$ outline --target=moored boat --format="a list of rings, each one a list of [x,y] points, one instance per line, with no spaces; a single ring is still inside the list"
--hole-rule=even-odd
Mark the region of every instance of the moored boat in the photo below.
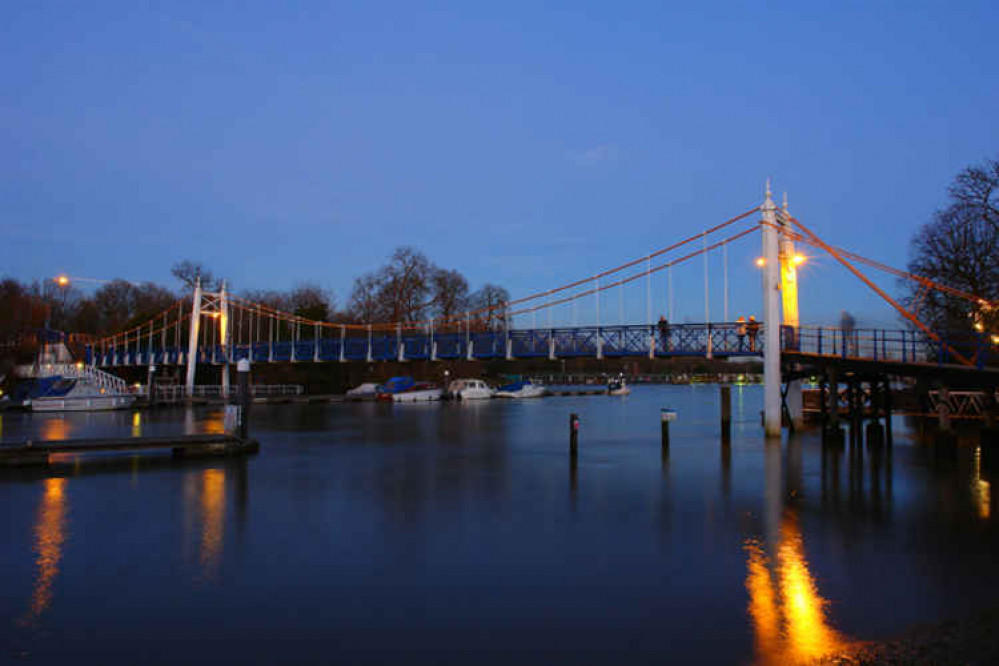
[[[607,391],[608,395],[627,395],[631,392],[624,379],[623,375],[609,381],[607,385]]]
[[[487,385],[484,381],[477,379],[455,379],[448,386],[447,393],[450,398],[462,400],[473,400],[488,399],[492,398],[494,394],[494,390]]]
[[[535,384],[528,380],[511,383],[500,387],[495,391],[495,396],[499,398],[512,398],[516,399],[541,397],[549,393],[546,387],[539,384]]]
[[[374,400],[377,394],[379,386],[377,383],[363,383],[358,386],[347,391],[345,395],[345,399],[351,401]]]
[[[377,386],[375,398],[376,400],[389,402],[393,401],[394,395],[413,387],[415,383],[411,376],[398,376],[391,378],[382,384]]]
[[[395,402],[424,402],[437,401],[441,400],[443,390],[434,384],[427,382],[418,382],[406,389],[392,394],[391,399]]]

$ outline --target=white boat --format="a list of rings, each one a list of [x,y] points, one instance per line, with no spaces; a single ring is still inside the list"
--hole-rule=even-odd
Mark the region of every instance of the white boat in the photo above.
[[[547,388],[542,385],[533,383],[528,380],[516,382],[498,388],[495,393],[496,398],[508,398],[517,399],[542,397],[548,393]]]
[[[429,383],[422,382],[414,384],[411,388],[390,395],[393,402],[422,402],[437,401],[441,400],[443,391],[438,387]]]
[[[617,378],[608,381],[607,390],[608,395],[627,395],[631,392],[625,381],[624,376],[620,376]]]
[[[354,401],[369,400],[374,400],[379,386],[377,383],[363,383],[358,386],[347,391],[344,397],[348,400]]]
[[[78,362],[74,364],[65,344],[61,343],[44,343],[34,364],[18,367],[17,376],[32,381],[23,404],[33,411],[99,411],[130,408],[137,396],[129,390],[125,381],[116,376]]]
[[[492,398],[494,394],[494,390],[481,380],[477,379],[457,379],[450,382],[447,393],[450,398],[462,400],[473,400],[488,399]]]
[[[63,377],[54,382],[44,395],[30,399],[31,410],[38,412],[61,411],[101,411],[130,408],[135,401],[136,395],[122,392],[111,392],[84,378],[75,379]]]

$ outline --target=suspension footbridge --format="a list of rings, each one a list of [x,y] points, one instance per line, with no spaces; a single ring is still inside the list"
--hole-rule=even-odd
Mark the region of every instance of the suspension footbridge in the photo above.
[[[848,372],[859,363],[868,371],[899,376],[946,370],[949,376],[975,376],[980,384],[999,386],[999,374],[988,366],[997,355],[995,341],[984,334],[951,341],[920,321],[918,309],[907,310],[861,271],[860,264],[918,284],[923,292],[938,291],[966,300],[979,310],[997,306],[983,298],[926,279],[830,245],[789,213],[786,198],[782,209],[774,205],[768,184],[763,203],[687,238],[609,269],[572,282],[476,310],[389,322],[337,322],[312,320],[230,294],[224,287],[213,293],[197,285],[192,298],[183,300],[144,323],[87,345],[86,364],[98,368],[175,365],[186,369],[187,390],[193,393],[196,367],[200,364],[221,366],[223,387],[228,384],[229,365],[245,358],[256,364],[269,363],[559,359],[578,358],[709,358],[758,357],[763,359],[765,378],[765,424],[768,435],[779,434],[782,410],[794,421],[801,420],[801,378],[811,373],[835,382],[837,366]],[[911,325],[904,329],[849,330],[803,325],[798,315],[798,243],[827,254],[876,293]],[[763,321],[729,321],[727,248],[757,232],[762,236],[762,267]],[[704,262],[705,315],[703,323],[673,323],[672,268],[699,258]],[[646,283],[646,321],[639,324],[602,325],[600,306],[608,291]],[[597,325],[537,326],[537,314],[565,305],[574,308],[581,299],[593,299]],[[724,257],[724,313],[721,321],[712,321],[708,301],[708,255],[720,251]],[[650,280],[659,272],[667,273],[669,318],[654,322]],[[530,317],[531,325],[513,326]]]

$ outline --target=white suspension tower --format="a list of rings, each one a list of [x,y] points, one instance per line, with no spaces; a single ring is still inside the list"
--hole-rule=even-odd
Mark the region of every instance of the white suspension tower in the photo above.
[[[222,349],[222,383],[223,395],[228,395],[229,383],[230,340],[229,319],[229,299],[224,281],[219,292],[206,292],[202,290],[200,278],[197,276],[192,304],[187,363],[186,388],[188,396],[192,396],[194,391],[201,315],[207,315],[219,321],[219,345]]]
[[[780,305],[779,301],[780,295],[779,260],[777,209],[771,198],[770,182],[768,178],[766,187],[765,200],[761,208],[762,215],[761,224],[763,254],[765,263],[763,269],[764,321],[764,380],[765,386],[764,429],[767,437],[781,437],[781,426]]]

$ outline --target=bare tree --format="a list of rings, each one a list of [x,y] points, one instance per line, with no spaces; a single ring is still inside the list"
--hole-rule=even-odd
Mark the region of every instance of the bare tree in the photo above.
[[[432,294],[431,310],[433,317],[445,320],[452,319],[469,308],[469,287],[466,278],[457,270],[435,269],[430,278],[430,282]]]
[[[378,276],[374,273],[367,273],[355,279],[348,306],[348,310],[353,320],[362,323],[374,323],[385,321],[385,312],[379,299],[380,284]]]
[[[993,160],[980,167],[967,168],[958,175],[949,189],[950,202],[948,206],[936,212],[931,221],[921,227],[911,241],[909,271],[935,281],[975,295],[990,303],[999,299],[999,215],[996,208],[999,203],[999,162]],[[973,332],[999,333],[999,310],[934,290],[926,290],[910,282],[906,284],[907,293],[906,301],[926,323],[939,332],[952,336],[964,337]]]
[[[320,321],[329,321],[334,311],[334,300],[331,292],[311,282],[304,282],[298,284],[288,295],[287,300],[292,313],[303,318]]]
[[[184,285],[186,291],[190,291],[194,289],[197,278],[201,277],[201,283],[203,288],[213,291],[220,290],[224,280],[221,278],[216,278],[211,270],[207,269],[202,263],[189,260],[184,260],[174,264],[171,270],[172,275]]]
[[[505,325],[507,304],[510,300],[510,294],[504,287],[488,283],[471,295],[469,300],[471,309],[476,310],[485,310],[479,316],[485,323],[488,328],[497,328]]]

